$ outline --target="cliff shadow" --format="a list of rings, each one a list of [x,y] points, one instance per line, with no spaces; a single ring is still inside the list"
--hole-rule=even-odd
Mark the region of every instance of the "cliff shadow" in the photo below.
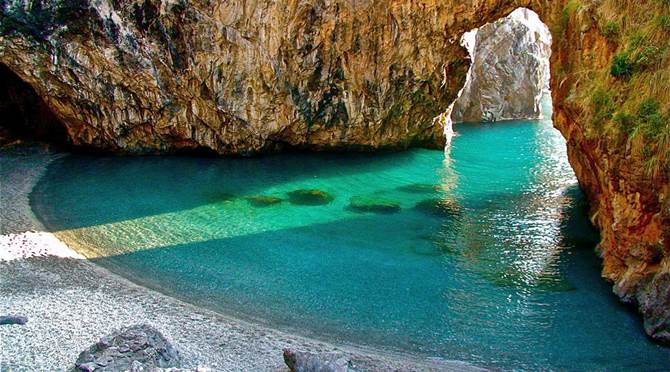
[[[326,191],[336,198],[341,197],[341,191],[336,183],[328,180],[344,176],[354,178],[400,167],[409,168],[407,164],[422,156],[442,156],[442,152],[427,150],[379,154],[356,153],[352,154],[297,154],[270,155],[252,158],[226,158],[183,156],[162,156],[128,157],[76,154],[58,159],[51,163],[30,194],[30,205],[48,229],[52,232],[107,224],[179,212],[221,203],[244,202],[246,198],[269,196],[287,201],[289,192],[294,190],[311,189]]]

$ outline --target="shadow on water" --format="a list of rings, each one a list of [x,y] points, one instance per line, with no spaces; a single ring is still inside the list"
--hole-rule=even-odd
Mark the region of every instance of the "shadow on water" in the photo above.
[[[630,350],[615,346],[610,340],[641,332],[639,321],[634,314],[616,303],[608,284],[598,278],[599,261],[593,250],[599,236],[588,221],[584,198],[578,187],[570,187],[561,196],[560,231],[557,245],[552,252],[531,252],[525,259],[547,265],[551,276],[528,283],[522,280],[503,287],[476,273],[486,271],[501,246],[490,240],[471,242],[481,238],[482,226],[445,216],[428,219],[419,211],[409,208],[394,214],[356,215],[350,219],[189,244],[182,244],[99,258],[93,261],[139,283],[204,307],[307,335],[338,341],[361,340],[371,345],[471,361],[473,350],[481,350],[494,365],[530,368],[549,365],[560,368],[571,368],[572,359],[579,359],[583,365],[598,366],[597,358],[576,345],[595,345],[599,353],[612,353],[615,360],[625,360]],[[646,349],[654,346],[639,338],[632,347],[651,354],[630,361],[631,366],[651,366],[668,353]],[[395,239],[396,234],[419,236],[411,242]],[[476,254],[469,252],[474,244],[484,244]],[[564,282],[569,282],[573,287],[566,291]],[[555,350],[561,350],[567,355],[557,356]]]
[[[600,262],[593,250],[598,238],[587,219],[586,203],[566,162],[554,162],[555,143],[547,143],[545,129],[527,124],[482,129],[468,127],[451,149],[452,159],[444,159],[444,153],[419,151],[370,157],[333,155],[249,159],[137,158],[132,159],[68,158],[48,168],[48,183],[37,186],[32,204],[52,203],[51,211],[37,211],[62,229],[85,227],[76,237],[98,243],[106,251],[94,261],[138,283],[215,310],[325,338],[400,349],[434,357],[463,360],[506,369],[601,369],[624,364],[647,370],[668,359],[668,351],[649,344],[642,335],[638,316],[618,305],[609,285],[599,278]],[[290,203],[290,192],[317,189],[324,192],[328,203]],[[495,147],[495,153],[480,150]]]
[[[253,196],[274,185],[312,179],[322,180],[343,175],[380,172],[391,167],[398,167],[413,160],[418,154],[414,152],[375,154],[288,154],[255,158],[206,158],[169,156],[163,157],[102,157],[77,154],[54,161],[49,167],[30,195],[31,206],[49,229],[57,231],[111,223],[195,208],[199,206]],[[53,205],[58,205],[55,216]]]

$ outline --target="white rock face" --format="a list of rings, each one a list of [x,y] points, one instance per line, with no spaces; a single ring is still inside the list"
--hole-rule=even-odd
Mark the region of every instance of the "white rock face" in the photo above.
[[[467,33],[463,36],[462,45],[469,50],[473,62],[465,85],[460,96],[455,103],[452,113],[453,122],[464,122],[495,121],[515,119],[536,119],[542,116],[541,103],[543,92],[548,89],[549,79],[549,59],[551,52],[551,35],[548,29],[540,20],[537,14],[527,9],[519,8],[507,17]]]

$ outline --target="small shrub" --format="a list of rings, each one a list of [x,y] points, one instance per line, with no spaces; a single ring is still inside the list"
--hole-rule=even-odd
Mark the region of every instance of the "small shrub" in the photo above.
[[[639,104],[638,109],[638,116],[642,119],[646,119],[652,115],[657,114],[660,104],[656,99],[652,98],[646,98]]]
[[[659,112],[660,104],[655,98],[646,98],[638,105],[638,125],[641,126],[646,137],[652,139],[666,131],[667,131],[667,124],[668,118]]]
[[[605,37],[609,39],[613,39],[615,37],[619,34],[619,24],[616,22],[611,20],[607,22],[602,26],[602,33]]]
[[[656,22],[658,26],[662,29],[667,32],[670,32],[670,16],[661,15],[656,18]]]
[[[629,78],[633,73],[633,65],[628,54],[626,52],[615,55],[612,61],[610,71],[611,75],[617,78]]]
[[[613,116],[613,120],[619,130],[628,135],[630,135],[634,128],[634,124],[635,124],[633,116],[625,112],[618,112]]]
[[[645,135],[650,138],[654,138],[664,130],[666,130],[666,119],[659,113],[655,113],[647,117],[646,122],[644,127]]]
[[[606,122],[610,120],[615,110],[615,106],[611,94],[601,89],[597,89],[593,94],[591,98],[591,103],[593,107],[594,112],[593,121],[592,121],[595,126],[602,126]]]

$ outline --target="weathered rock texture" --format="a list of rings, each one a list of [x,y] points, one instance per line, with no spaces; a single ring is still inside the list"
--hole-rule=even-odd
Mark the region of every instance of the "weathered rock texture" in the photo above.
[[[455,122],[464,122],[495,121],[517,119],[538,119],[541,115],[541,101],[543,93],[549,86],[549,59],[551,52],[551,36],[549,30],[531,10],[521,8],[516,10],[506,17],[465,34],[463,40],[464,45],[469,51],[472,62],[465,85],[461,94],[454,105],[451,119]]]
[[[157,368],[169,368],[180,367],[181,361],[179,354],[160,332],[148,325],[136,325],[123,329],[101,338],[98,342],[80,354],[75,364],[75,371],[134,371],[149,370]]]
[[[284,349],[283,352],[284,361],[291,372],[342,372],[355,371],[350,360],[344,355],[340,353],[320,353],[320,354],[305,352],[292,349]]]
[[[314,149],[368,149],[417,145],[438,146],[445,142],[442,125],[449,120],[432,120],[452,103],[464,83],[469,66],[467,52],[459,44],[462,33],[507,15],[520,5],[533,9],[552,30],[551,87],[554,104],[554,124],[566,137],[570,161],[592,204],[592,218],[603,234],[600,249],[604,262],[603,275],[614,283],[617,295],[641,309],[647,332],[657,340],[670,342],[667,307],[670,264],[670,204],[668,194],[670,91],[669,8],[666,1],[580,0],[397,0],[227,1],[183,0],[0,0],[0,62],[30,84],[66,127],[70,140],[75,144],[128,152],[162,152],[188,148],[210,148],[222,154],[246,154],[291,146]]]

